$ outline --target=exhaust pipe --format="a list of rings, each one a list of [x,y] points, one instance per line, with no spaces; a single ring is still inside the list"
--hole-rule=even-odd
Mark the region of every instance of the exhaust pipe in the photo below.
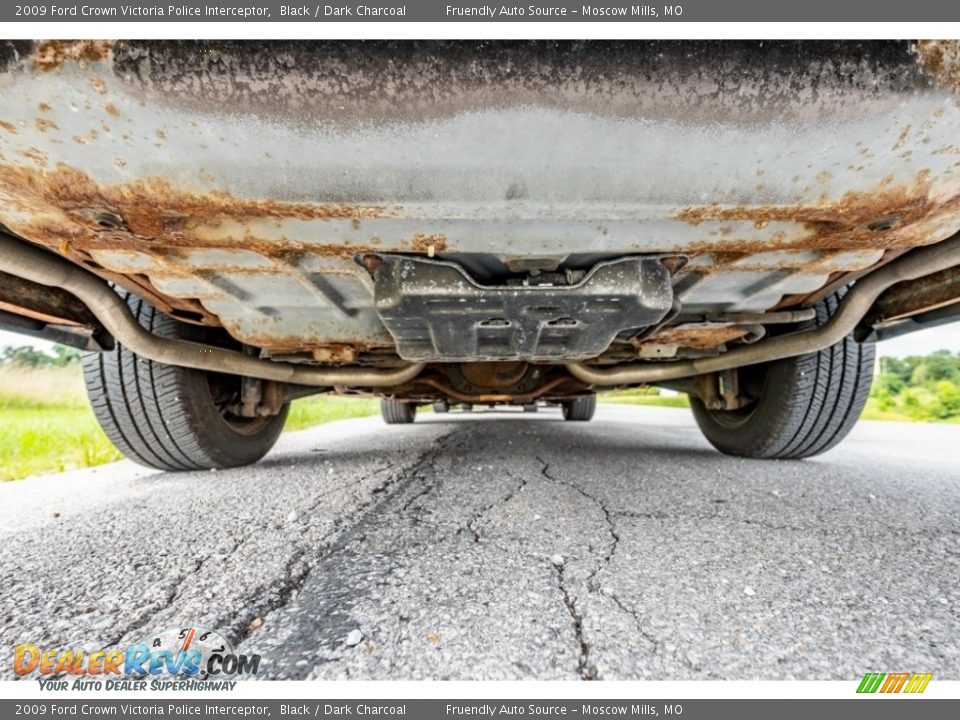
[[[187,341],[158,337],[148,332],[137,322],[125,302],[101,279],[61,258],[0,232],[0,267],[13,274],[46,286],[63,288],[83,301],[109,332],[134,353],[159,363],[293,384],[320,387],[391,387],[408,382],[420,374],[426,364],[419,363],[393,370],[349,368],[319,368],[256,359],[239,352]],[[639,364],[609,368],[596,368],[577,362],[564,365],[570,374],[589,385],[610,386],[656,383],[762,363],[818,351],[835,344],[851,332],[869,311],[880,294],[897,283],[920,278],[960,264],[960,234],[945,241],[910,252],[856,282],[844,298],[836,315],[818,329],[785,335],[729,351],[717,357],[671,362]]]
[[[258,359],[239,352],[198,343],[159,337],[147,331],[137,322],[126,303],[101,279],[64,259],[0,232],[0,269],[45,286],[62,288],[80,299],[115,338],[131,351],[145,358],[164,364],[293,384],[321,387],[392,387],[410,381],[423,370],[425,364],[412,364],[399,369],[384,370],[360,368],[320,368]]]
[[[578,379],[594,386],[613,386],[655,383],[737,368],[815,352],[836,344],[854,330],[874,304],[879,295],[888,288],[900,282],[918,279],[960,264],[960,233],[942,242],[914,250],[858,280],[847,293],[840,304],[838,312],[824,325],[814,330],[798,332],[773,338],[753,345],[736,348],[716,357],[680,361],[597,368],[579,362],[566,364],[567,370]]]

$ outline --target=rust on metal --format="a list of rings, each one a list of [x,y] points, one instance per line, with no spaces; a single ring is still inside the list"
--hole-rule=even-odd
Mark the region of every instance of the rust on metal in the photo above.
[[[193,321],[222,325],[244,342],[325,362],[346,362],[389,337],[377,324],[367,278],[351,260],[367,252],[497,254],[510,271],[528,261],[537,271],[597,239],[598,251],[660,254],[691,306],[722,307],[729,298],[750,307],[792,307],[851,279],[908,248],[936,242],[960,223],[960,142],[955,142],[960,46],[955,40],[913,43],[423,43],[291,43],[50,41],[26,46],[4,68],[25,102],[3,109],[0,193],[4,221],[15,232]],[[511,144],[482,147],[470,139],[515,124],[551,154],[564,134],[541,131],[542,121],[610,129],[609,147],[660,149],[660,123],[674,136],[681,117],[681,160],[655,153],[652,161],[669,164],[664,182],[623,158],[598,175],[592,154],[571,156],[568,179],[532,160],[505,174],[515,160]],[[747,328],[685,326],[644,339],[647,347],[671,343],[709,351],[747,334]],[[751,146],[754,128],[801,148],[816,147],[824,129],[835,127],[822,158],[800,152],[744,154],[727,136]],[[448,162],[447,146],[467,150],[469,173]],[[347,197],[384,206],[312,202]],[[294,313],[285,298],[303,290],[303,305]],[[588,198],[578,177],[598,180]],[[751,288],[751,298],[737,296],[734,285]],[[717,146],[716,161],[695,166]],[[621,342],[617,352],[631,354],[635,347]]]
[[[27,212],[61,211],[89,229],[99,229],[90,212],[108,211],[121,218],[125,227],[131,234],[143,238],[155,238],[182,232],[191,223],[214,220],[287,219],[307,220],[373,218],[381,216],[384,208],[376,206],[361,206],[345,203],[314,204],[240,199],[222,191],[194,192],[178,189],[169,181],[155,177],[120,185],[101,186],[80,170],[59,163],[52,171],[38,170],[5,164],[0,166],[0,192],[8,198],[8,205]]]
[[[325,341],[319,342],[299,336],[286,336],[273,333],[267,335],[247,334],[242,338],[246,344],[266,349],[274,359],[283,360],[292,358],[299,355],[303,359],[311,359],[333,364],[354,364],[362,353],[373,352],[390,347],[386,344],[378,344],[367,339],[349,338],[333,343]]]
[[[886,250],[880,260],[871,266],[857,270],[846,272],[832,272],[826,284],[818,290],[811,293],[785,295],[773,310],[792,307],[804,307],[809,308],[817,302],[873,271],[882,267],[911,249],[909,247],[900,249]]]
[[[665,43],[549,41],[537,44],[454,41],[419,43],[368,40],[354,43],[265,41],[254,43],[195,41],[124,41],[114,46],[112,60],[116,73],[140,93],[189,107],[238,105],[257,115],[294,117],[302,123],[361,116],[375,123],[385,118],[419,120],[490,107],[570,107],[577,111],[615,114],[619,117],[710,119],[735,114],[755,118],[815,118],[820,111],[835,114],[888,107],[895,92],[925,82],[923,67],[905,53],[907,43],[888,48],[850,43],[733,42]],[[797,85],[799,67],[816,90],[816,104]]]
[[[520,404],[534,401],[546,395],[558,387],[573,380],[567,376],[560,376],[546,382],[531,392],[515,394],[501,393],[490,393],[470,394],[459,391],[443,381],[431,377],[417,379],[417,383],[436,389],[445,395],[459,401],[480,403],[489,402],[509,402]]]
[[[445,235],[441,234],[434,234],[430,235],[420,234],[415,234],[411,241],[411,249],[417,252],[424,252],[431,255],[438,252],[444,252],[447,247],[447,239]]]
[[[61,164],[51,171],[0,164],[0,193],[7,209],[17,211],[32,219],[14,229],[23,237],[50,248],[108,280],[144,298],[162,310],[184,321],[222,327],[222,320],[195,299],[174,297],[160,291],[146,275],[115,272],[98,264],[90,252],[98,249],[147,251],[156,257],[177,257],[178,248],[230,246],[279,258],[294,252],[289,245],[266,242],[246,232],[241,236],[215,241],[197,235],[194,230],[227,221],[318,220],[380,217],[383,208],[342,203],[311,204],[239,199],[223,192],[191,192],[180,190],[165,180],[151,179],[115,186],[101,186],[81,171]],[[374,251],[370,246],[332,244],[311,246],[310,255],[351,259],[358,253]],[[264,337],[262,347],[293,352],[310,348],[304,338]],[[350,344],[354,353],[366,349],[359,344]]]
[[[838,200],[819,204],[801,204],[751,206],[745,205],[729,206],[718,204],[687,207],[677,213],[676,218],[694,226],[707,222],[748,222],[761,229],[772,222],[791,222],[803,224],[808,231],[806,235],[788,237],[785,233],[774,233],[767,249],[813,248],[818,249],[879,248],[897,248],[918,246],[940,239],[929,235],[924,228],[925,223],[960,214],[960,186],[953,187],[947,195],[942,190],[934,194],[929,171],[919,171],[911,185],[892,188],[882,185],[872,192],[849,191]],[[729,252],[754,253],[757,249],[757,240],[753,238],[740,242],[733,236],[718,243],[698,244],[689,251],[705,251],[718,246]]]
[[[326,364],[352,364],[356,362],[358,351],[363,349],[354,344],[339,343],[314,347],[312,349],[313,359],[318,362]],[[273,340],[271,340],[268,345],[273,346]]]
[[[795,257],[785,256],[778,257],[775,262],[765,262],[753,259],[757,253],[752,254],[717,252],[708,252],[711,264],[691,264],[685,268],[685,272],[703,276],[729,272],[741,272],[762,273],[777,269],[802,271],[807,274],[830,276],[839,275],[849,276],[851,273],[847,269],[850,263],[849,258],[837,257],[832,253],[826,253],[812,260],[803,251]],[[874,263],[869,268],[873,269]]]
[[[919,64],[935,81],[939,86],[948,88],[956,92],[960,92],[960,43],[956,40],[921,40],[915,45]]]
[[[55,70],[70,62],[98,62],[104,60],[108,57],[116,42],[112,40],[51,40],[40,43],[33,54],[33,65],[37,70],[48,72]]]
[[[194,299],[173,297],[159,291],[149,278],[144,275],[113,272],[101,267],[90,259],[78,261],[90,270],[120,287],[146,300],[163,312],[187,323],[221,328],[222,324],[218,316],[206,310],[200,302]],[[89,257],[75,251],[66,255],[77,262],[78,258]]]
[[[652,337],[636,344],[638,349],[645,345],[673,345],[681,347],[700,349],[713,349],[721,345],[745,336],[749,331],[746,327],[734,325],[707,324],[699,325],[688,324],[665,328]]]
[[[872,324],[879,324],[933,310],[960,302],[960,268],[951,268],[919,279],[900,283],[890,288],[879,297],[869,319]]]
[[[529,366],[527,362],[478,362],[464,363],[459,367],[464,378],[472,385],[477,387],[494,389],[510,387],[519,383],[524,377]]]
[[[57,287],[47,287],[4,272],[0,271],[0,307],[14,313],[50,323],[100,327],[100,323],[84,304],[73,295]]]

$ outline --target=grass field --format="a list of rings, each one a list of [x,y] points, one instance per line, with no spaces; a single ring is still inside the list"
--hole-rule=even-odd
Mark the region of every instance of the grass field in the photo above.
[[[358,398],[331,396],[317,396],[296,401],[292,405],[284,431],[299,430],[335,420],[369,416],[379,413],[379,401],[371,398]]]
[[[120,459],[120,455],[99,428],[88,405],[78,367],[50,368],[39,370],[10,365],[0,366],[0,480],[16,479],[35,474],[97,465]]]
[[[0,368],[0,480],[14,480],[32,475],[95,466],[121,459],[120,454],[101,431],[88,405],[79,366],[36,369],[3,364]],[[285,430],[298,430],[334,420],[372,415],[378,412],[378,403],[371,398],[317,397],[294,401]]]

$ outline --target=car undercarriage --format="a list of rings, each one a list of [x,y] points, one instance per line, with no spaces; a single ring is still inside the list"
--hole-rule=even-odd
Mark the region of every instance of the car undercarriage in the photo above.
[[[88,349],[88,385],[101,422],[124,452],[150,465],[172,469],[250,463],[269,449],[291,401],[316,392],[383,395],[387,422],[411,422],[417,404],[558,404],[569,419],[589,419],[597,389],[657,385],[688,393],[707,438],[723,451],[757,457],[804,457],[826,450],[847,433],[867,397],[875,340],[960,318],[960,47],[954,42],[406,42],[15,41],[0,46],[0,326]],[[203,412],[147,399],[140,411],[117,407],[114,395],[140,361],[185,371],[168,382],[210,396]],[[169,419],[181,413],[184,427],[217,422],[252,446],[250,452],[218,454],[233,437],[198,439]],[[158,442],[122,429],[145,415],[170,451],[137,450]],[[154,387],[158,371],[152,364],[133,385]]]

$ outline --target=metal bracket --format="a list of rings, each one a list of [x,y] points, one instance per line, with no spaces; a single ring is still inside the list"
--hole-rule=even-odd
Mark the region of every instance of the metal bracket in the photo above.
[[[399,356],[412,361],[550,360],[594,357],[605,351],[621,331],[655,325],[671,310],[673,297],[669,272],[659,259],[634,257],[599,263],[576,284],[544,284],[485,286],[472,279],[459,265],[451,262],[385,254],[375,256],[379,261],[374,270],[376,312],[396,341]]]

